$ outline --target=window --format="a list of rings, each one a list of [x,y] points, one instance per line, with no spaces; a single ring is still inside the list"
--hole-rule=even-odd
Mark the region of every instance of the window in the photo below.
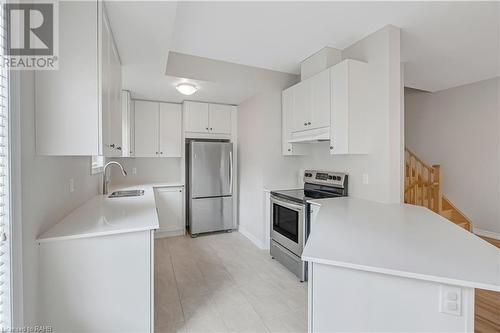
[[[10,164],[9,149],[9,73],[6,67],[0,67],[0,326],[2,330],[11,328],[11,243],[9,239],[11,234],[10,211],[10,177],[9,168]],[[0,1],[0,50],[2,57],[5,53],[7,35],[3,5],[5,1]]]
[[[91,159],[91,174],[93,175],[99,173],[103,171],[104,163],[104,156],[92,156]]]

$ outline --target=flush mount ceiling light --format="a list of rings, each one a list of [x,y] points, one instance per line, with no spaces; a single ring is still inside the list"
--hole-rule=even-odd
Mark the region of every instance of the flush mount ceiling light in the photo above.
[[[187,95],[191,95],[195,93],[198,89],[194,84],[186,83],[181,83],[176,86],[177,91],[178,91],[182,94]]]

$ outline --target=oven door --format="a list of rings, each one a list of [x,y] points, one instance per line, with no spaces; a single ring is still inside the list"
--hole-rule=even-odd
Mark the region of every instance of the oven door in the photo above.
[[[271,230],[271,238],[276,242],[295,254],[300,257],[302,253],[304,241],[305,211],[305,205],[274,196],[271,196],[271,217],[272,221]]]

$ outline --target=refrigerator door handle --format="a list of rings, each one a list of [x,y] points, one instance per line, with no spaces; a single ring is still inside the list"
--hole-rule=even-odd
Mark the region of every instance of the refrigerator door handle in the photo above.
[[[230,151],[229,154],[230,172],[230,185],[229,183],[230,193],[232,196],[233,192],[233,158],[232,151]]]

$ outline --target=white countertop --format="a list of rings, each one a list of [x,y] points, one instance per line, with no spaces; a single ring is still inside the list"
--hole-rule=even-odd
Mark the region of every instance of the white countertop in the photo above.
[[[347,197],[330,199],[314,200],[315,204],[321,205],[316,221],[311,227],[311,232],[302,256],[303,260],[330,265],[455,285],[500,291],[500,249],[459,227],[437,214],[423,207],[401,204],[383,204]]]
[[[183,184],[175,183],[157,183],[153,184],[146,184],[109,187],[109,193],[119,190],[141,189],[145,191],[143,196],[134,197],[108,198],[107,195],[97,195],[75,210],[40,236],[37,240],[39,243],[52,241],[91,237],[148,230],[157,229],[159,225],[153,188],[158,187],[183,186]]]

